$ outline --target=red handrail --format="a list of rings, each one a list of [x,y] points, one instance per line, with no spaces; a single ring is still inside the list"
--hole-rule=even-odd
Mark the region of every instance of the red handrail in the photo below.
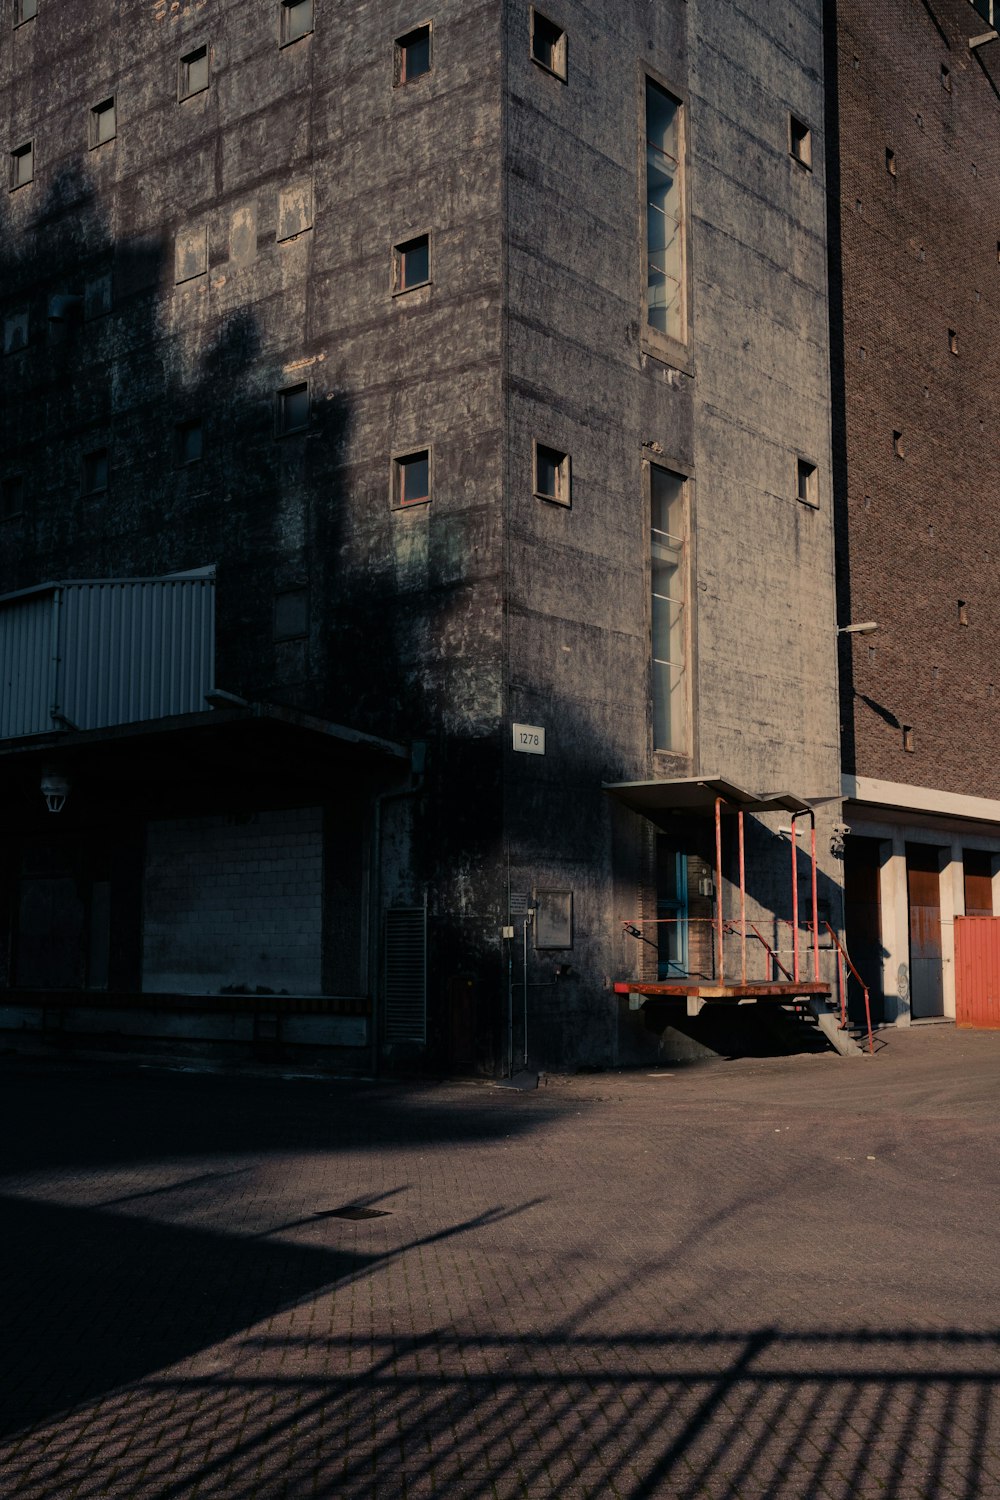
[[[869,1050],[870,1055],[874,1053],[873,1037],[871,1019],[869,990],[829,921],[824,923],[838,952],[842,972],[842,966],[845,962],[861,987],[864,997]],[[841,977],[841,992],[842,1026],[846,1026],[846,1009],[845,986]]]

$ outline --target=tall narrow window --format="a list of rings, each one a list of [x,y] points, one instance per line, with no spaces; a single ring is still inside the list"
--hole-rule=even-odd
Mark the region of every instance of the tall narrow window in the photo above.
[[[281,45],[288,45],[313,31],[313,0],[282,0],[280,17]]]
[[[82,494],[87,495],[102,493],[108,489],[108,448],[99,448],[83,455],[82,474]]]
[[[682,107],[680,102],[647,77],[645,106],[646,150],[647,318],[649,327],[682,343],[686,339],[684,285],[685,266],[682,155]]]
[[[27,142],[11,151],[10,168],[10,184],[11,190],[33,181],[33,142]]]
[[[652,692],[654,749],[684,750],[687,740],[686,683],[685,534],[685,479],[680,475],[651,465],[650,471],[651,537]]]
[[[113,96],[94,106],[90,112],[90,147],[94,148],[116,137],[116,104]]]
[[[789,152],[802,166],[811,169],[812,163],[812,153],[811,130],[805,123],[790,115],[789,120]]]
[[[190,419],[177,423],[175,430],[175,457],[178,467],[200,462],[203,454],[203,429],[200,419]]]
[[[181,56],[178,67],[178,97],[182,100],[207,89],[209,85],[209,60],[207,43]]]
[[[22,475],[15,475],[4,479],[0,491],[0,519],[9,519],[21,515],[24,509],[24,480]]]

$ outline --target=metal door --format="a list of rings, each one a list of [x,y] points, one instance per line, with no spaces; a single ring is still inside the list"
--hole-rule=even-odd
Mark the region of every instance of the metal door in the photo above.
[[[941,902],[940,889],[940,851],[936,846],[907,843],[906,848],[907,884],[909,909],[911,1016],[918,1019],[943,1015]]]
[[[955,924],[956,1024],[960,1027],[973,1027],[985,1029],[1000,1029],[1000,917],[984,916],[957,917]]]

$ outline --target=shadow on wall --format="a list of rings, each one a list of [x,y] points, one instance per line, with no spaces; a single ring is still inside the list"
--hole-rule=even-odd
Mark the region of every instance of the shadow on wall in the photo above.
[[[430,742],[423,820],[413,851],[412,900],[439,888],[442,871],[470,871],[472,909],[481,914],[500,885],[501,789],[494,729],[444,722],[448,644],[471,605],[445,545],[428,548],[425,574],[401,581],[388,489],[390,433],[373,469],[346,468],[356,420],[349,371],[338,370],[326,340],[281,346],[254,305],[254,267],[227,261],[177,283],[174,246],[165,231],[135,240],[115,240],[109,213],[86,170],[74,163],[54,178],[34,217],[13,235],[9,218],[0,245],[1,311],[12,352],[0,360],[0,480],[24,476],[23,513],[4,523],[0,593],[60,578],[144,577],[216,565],[216,682],[241,697],[285,704],[379,736]],[[489,949],[466,916],[445,904],[431,911],[432,970],[443,976],[472,971],[482,1009],[475,1046],[486,1062],[498,1056],[501,1024],[495,939],[502,913],[488,912]],[[288,590],[305,592],[310,626],[301,639],[275,640],[275,599]],[[308,421],[282,435],[280,392],[305,381],[311,379]],[[432,1001],[433,1050],[439,1064],[447,1059],[449,1039]],[[86,475],[84,455],[107,453],[106,481]],[[262,241],[253,252],[262,258],[276,249]]]

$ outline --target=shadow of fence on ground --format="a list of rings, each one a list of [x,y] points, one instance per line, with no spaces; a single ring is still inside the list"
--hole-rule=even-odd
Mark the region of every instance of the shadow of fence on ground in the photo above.
[[[787,1332],[764,1328],[714,1335],[545,1336],[530,1328],[488,1337],[451,1331],[414,1338],[374,1338],[363,1316],[354,1336],[315,1337],[307,1309],[301,1333],[273,1335],[261,1328],[213,1354],[215,1366],[152,1377],[17,1440],[4,1457],[9,1495],[141,1495],[146,1500],[175,1500],[190,1494],[227,1496],[484,1496],[598,1495],[777,1500],[781,1497],[982,1497],[1000,1493],[1000,1332],[919,1331]]]

